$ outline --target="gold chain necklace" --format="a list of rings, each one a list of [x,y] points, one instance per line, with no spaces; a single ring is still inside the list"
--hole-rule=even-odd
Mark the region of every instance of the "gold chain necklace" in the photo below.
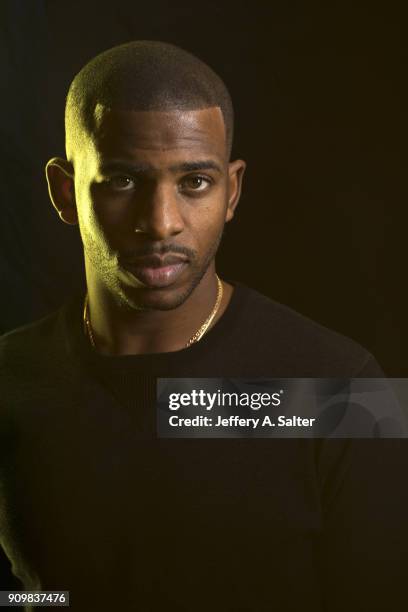
[[[185,348],[189,347],[190,345],[199,341],[207,331],[217,313],[222,300],[223,292],[223,286],[217,274],[216,276],[218,288],[216,301],[213,309],[209,316],[206,320],[195,333],[186,344]],[[85,331],[93,348],[96,348],[96,345],[90,321],[89,316],[88,293],[86,293],[84,304],[83,317]]]

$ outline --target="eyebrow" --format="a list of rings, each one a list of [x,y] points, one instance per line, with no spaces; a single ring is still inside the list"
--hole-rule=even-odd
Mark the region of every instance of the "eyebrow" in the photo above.
[[[100,170],[102,173],[125,172],[132,175],[148,174],[155,170],[154,166],[145,163],[135,164],[113,160],[100,163]],[[197,160],[199,161],[184,162],[170,166],[169,170],[174,173],[181,172],[191,172],[205,170],[213,170],[219,173],[222,173],[222,167],[213,160]]]
[[[201,160],[203,161],[190,162],[186,162],[170,166],[170,170],[176,172],[187,172],[205,170],[211,169],[216,171],[220,173],[222,172],[221,166],[212,160]]]

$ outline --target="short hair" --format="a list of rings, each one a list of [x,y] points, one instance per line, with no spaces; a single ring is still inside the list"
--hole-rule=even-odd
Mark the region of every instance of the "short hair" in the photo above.
[[[158,41],[134,41],[111,48],[99,54],[83,67],[73,80],[68,91],[65,112],[66,148],[68,158],[72,155],[75,148],[81,144],[84,133],[91,134],[95,128],[95,112],[98,105],[124,110],[150,111],[197,110],[212,107],[219,107],[222,113],[225,126],[228,157],[232,146],[234,117],[231,97],[221,78],[205,63],[190,53],[174,45]]]

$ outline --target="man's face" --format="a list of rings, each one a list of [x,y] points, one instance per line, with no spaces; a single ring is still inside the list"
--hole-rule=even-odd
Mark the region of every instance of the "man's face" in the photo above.
[[[238,198],[231,197],[239,187],[243,168],[237,172],[234,165],[228,163],[224,121],[220,109],[216,107],[196,111],[144,112],[97,109],[97,126],[88,145],[75,157],[75,197],[88,274],[99,280],[123,303],[135,309],[151,308],[165,310],[177,307],[189,296],[211,265],[220,242],[225,222],[231,218]]]

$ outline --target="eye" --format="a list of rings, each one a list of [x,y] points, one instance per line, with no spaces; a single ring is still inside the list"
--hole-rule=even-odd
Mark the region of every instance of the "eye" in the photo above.
[[[199,175],[191,175],[183,179],[181,183],[181,187],[183,191],[198,192],[202,192],[206,190],[211,186],[212,182],[210,178]]]
[[[128,176],[118,176],[120,175],[111,177],[107,180],[107,184],[115,191],[127,191],[133,189],[135,186],[135,180]]]

